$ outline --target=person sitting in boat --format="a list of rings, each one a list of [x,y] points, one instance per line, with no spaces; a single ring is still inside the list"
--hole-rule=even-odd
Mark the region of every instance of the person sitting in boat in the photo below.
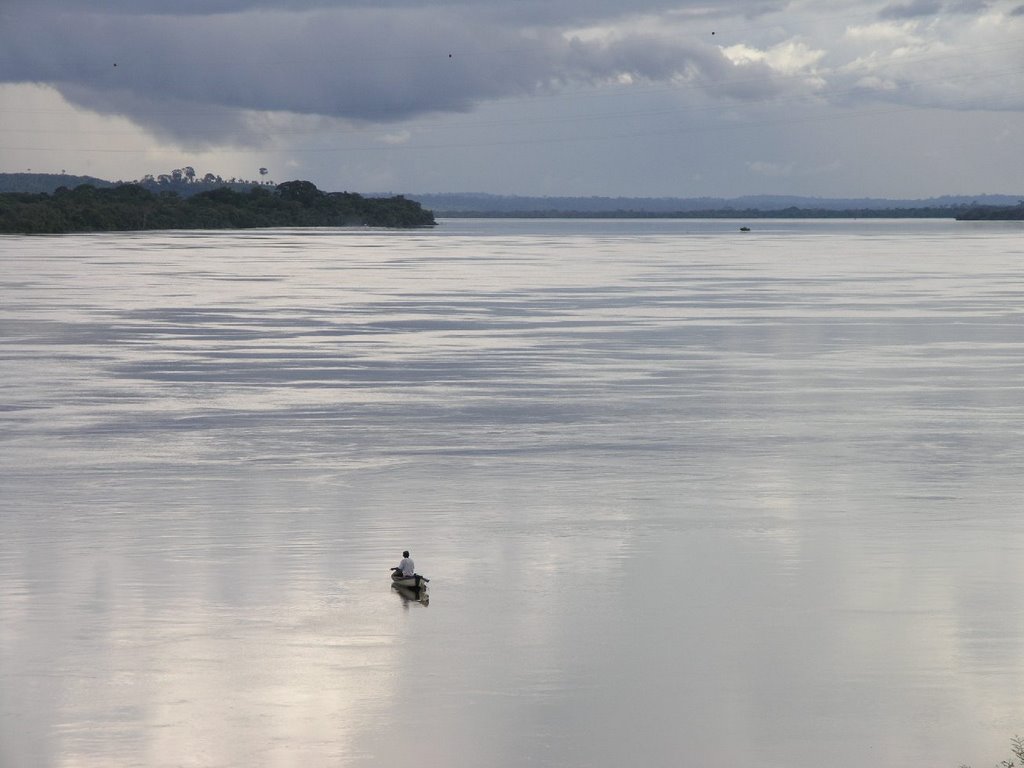
[[[415,568],[413,560],[410,557],[409,551],[403,551],[403,558],[397,567],[393,567],[392,570],[395,575],[400,575],[407,578],[412,578],[415,574]]]

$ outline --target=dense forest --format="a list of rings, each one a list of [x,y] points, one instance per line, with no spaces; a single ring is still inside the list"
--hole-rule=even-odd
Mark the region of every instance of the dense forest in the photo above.
[[[309,181],[289,181],[273,187],[255,186],[245,193],[225,187],[196,194],[186,198],[172,191],[155,193],[137,184],[125,184],[110,188],[100,188],[87,184],[70,189],[62,186],[52,194],[12,193],[0,194],[0,233],[48,234],[80,232],[174,229],[222,229],[272,227],[336,227],[341,226],[414,227],[435,225],[434,215],[416,202],[400,196],[385,198],[367,198],[355,193],[324,193]]]

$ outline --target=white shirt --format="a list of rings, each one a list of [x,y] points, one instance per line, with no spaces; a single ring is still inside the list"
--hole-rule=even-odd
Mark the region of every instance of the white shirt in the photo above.
[[[415,569],[413,560],[410,558],[403,558],[400,562],[398,567],[401,569],[403,576],[410,577],[415,574]]]

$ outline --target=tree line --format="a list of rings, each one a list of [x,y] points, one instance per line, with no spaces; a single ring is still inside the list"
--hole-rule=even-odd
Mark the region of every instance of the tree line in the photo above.
[[[100,188],[87,184],[70,189],[62,186],[53,193],[0,193],[0,233],[52,234],[80,232],[178,229],[234,229],[268,227],[340,227],[344,226],[405,227],[431,226],[436,224],[433,214],[415,201],[399,196],[384,198],[366,198],[356,193],[325,193],[308,181],[295,180],[270,187],[254,186],[247,193],[224,187],[184,197],[172,191],[153,192],[139,184],[124,184],[111,188]]]
[[[1015,206],[974,206],[963,211],[957,217],[958,220],[1011,220],[1024,221],[1024,199]]]
[[[260,180],[238,177],[225,178],[220,175],[209,172],[200,176],[191,165],[158,174],[145,174],[141,179],[119,183],[137,184],[153,192],[174,191],[186,197],[205,191],[211,191],[225,186],[236,191],[247,191],[254,186],[277,187],[274,182],[266,178],[269,172],[265,167],[259,168]]]

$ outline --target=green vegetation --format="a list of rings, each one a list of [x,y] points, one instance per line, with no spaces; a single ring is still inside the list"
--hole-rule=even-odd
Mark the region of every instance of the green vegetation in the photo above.
[[[351,226],[402,227],[432,226],[436,223],[432,213],[416,202],[400,196],[388,198],[367,198],[355,193],[324,193],[307,181],[290,181],[273,187],[255,186],[246,193],[223,187],[184,198],[174,192],[153,193],[139,184],[125,184],[105,190],[86,184],[72,190],[62,187],[50,194],[10,193],[0,194],[0,232],[31,234],[172,229],[224,229],[270,227],[328,227]]]

